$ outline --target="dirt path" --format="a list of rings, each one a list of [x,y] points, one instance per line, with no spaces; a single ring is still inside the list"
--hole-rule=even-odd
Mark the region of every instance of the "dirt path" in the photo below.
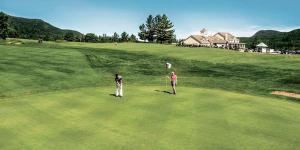
[[[277,95],[285,96],[290,97],[291,97],[295,98],[300,99],[300,94],[292,93],[284,91],[274,91],[270,94]]]

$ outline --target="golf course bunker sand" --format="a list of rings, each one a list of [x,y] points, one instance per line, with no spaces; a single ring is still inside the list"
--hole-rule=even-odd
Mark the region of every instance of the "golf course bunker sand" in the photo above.
[[[293,93],[284,91],[274,91],[270,94],[276,95],[285,96],[295,98],[300,99],[300,94]]]

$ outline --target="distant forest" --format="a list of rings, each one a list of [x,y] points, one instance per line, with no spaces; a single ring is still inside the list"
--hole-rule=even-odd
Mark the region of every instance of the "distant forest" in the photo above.
[[[101,43],[116,42],[138,42],[138,38],[133,34],[129,34],[125,31],[120,34],[116,33],[116,32],[112,35],[102,34],[104,35],[98,35],[91,33],[83,34],[77,31],[71,30],[67,30],[58,28],[40,19],[30,19],[12,16],[6,14],[2,12],[0,14],[1,25],[1,30],[0,34],[3,35],[2,39],[9,38],[15,38],[32,39],[50,41],[64,40],[68,41],[85,42]],[[139,36],[142,41],[154,42],[161,43],[169,43],[176,42],[176,37],[174,33],[173,25],[166,15],[158,15],[153,18],[151,14],[147,19],[145,24],[143,24],[138,28],[140,29]]]
[[[300,29],[298,29],[288,32],[280,32],[272,30],[263,30],[258,32],[254,35],[251,37],[242,37],[240,38],[241,42],[246,43],[247,48],[248,48],[252,49],[256,47],[256,45],[260,43],[260,42],[264,42],[266,44],[271,48],[278,50],[300,50]]]
[[[0,19],[3,26],[0,25],[1,29],[0,35],[3,35],[2,39],[9,38],[15,38],[32,39],[50,41],[64,40],[68,41],[85,42],[101,43],[116,42],[138,42],[138,38],[133,34],[129,34],[125,31],[120,34],[116,33],[116,32],[112,35],[102,34],[104,35],[98,35],[91,33],[83,34],[77,31],[71,30],[66,30],[58,28],[40,19],[30,19],[12,16],[6,14],[2,12],[0,14]],[[151,15],[147,18],[146,23],[141,25],[139,28],[140,31],[138,35],[141,40],[144,41],[160,43],[172,43],[177,42],[172,23],[165,14],[161,15],[158,15],[154,17]]]
[[[42,20],[38,19],[30,19],[18,17],[11,16],[1,12],[0,17],[5,19],[1,22],[7,24],[3,26],[7,28],[6,35],[3,37],[14,38],[32,39],[50,41],[64,40],[68,41],[87,42],[101,42],[105,43],[110,42],[137,42],[137,38],[134,34],[129,35],[128,33],[124,32],[120,34],[114,33],[113,35],[109,36],[105,34],[99,36],[93,33],[89,33],[85,34],[85,35],[77,31],[71,30],[67,30],[58,28]]]

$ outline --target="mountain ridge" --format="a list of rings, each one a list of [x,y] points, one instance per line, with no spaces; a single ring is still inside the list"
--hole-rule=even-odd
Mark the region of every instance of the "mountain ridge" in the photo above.
[[[253,36],[249,37],[240,37],[240,39],[242,43],[246,43],[247,48],[251,48],[252,49],[256,47],[256,45],[260,43],[261,42],[263,42],[269,46],[270,48],[284,50],[300,50],[300,29],[294,29],[294,30],[287,32],[282,32],[274,30],[261,30],[255,33]]]
[[[55,26],[41,19],[35,19],[20,17],[9,15],[8,16],[9,37],[14,38],[34,39],[55,40],[62,40],[66,34],[67,33],[71,32],[79,40],[82,36],[83,34],[77,31],[69,29],[62,29]]]

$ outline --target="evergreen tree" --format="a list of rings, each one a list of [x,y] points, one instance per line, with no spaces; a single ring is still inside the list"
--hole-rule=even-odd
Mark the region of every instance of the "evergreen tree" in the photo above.
[[[140,39],[145,41],[146,39],[147,41],[147,33],[145,24],[143,24],[139,26],[140,33],[139,31],[138,35]]]
[[[5,13],[1,12],[0,13],[0,38],[2,39],[6,39],[8,35],[9,30],[8,29],[8,17]]]
[[[166,42],[171,43],[175,32],[172,28],[174,27],[173,23],[169,20],[167,16],[165,14],[163,15],[158,15],[154,18],[153,19],[152,15],[149,15],[146,21],[146,24],[143,24],[139,26],[140,31],[139,34],[138,34],[141,40],[149,40],[147,41],[152,42],[156,41],[162,43]]]
[[[136,36],[133,34],[130,36],[130,41],[132,42],[136,42],[137,40]]]
[[[121,35],[121,41],[124,42],[128,42],[129,36],[126,32],[123,32]]]
[[[119,35],[115,32],[113,35],[112,40],[113,38],[113,42],[118,42],[119,40]]]
[[[149,42],[153,42],[155,39],[156,26],[154,22],[154,19],[152,15],[149,15],[146,21],[146,25],[147,29],[148,29],[146,33],[146,37]]]
[[[174,35],[174,31],[175,32],[172,28],[174,27],[172,23],[165,14],[163,16],[157,15],[155,21],[157,29],[156,30],[157,37],[157,41],[161,43],[168,42],[170,43],[171,42]]]

